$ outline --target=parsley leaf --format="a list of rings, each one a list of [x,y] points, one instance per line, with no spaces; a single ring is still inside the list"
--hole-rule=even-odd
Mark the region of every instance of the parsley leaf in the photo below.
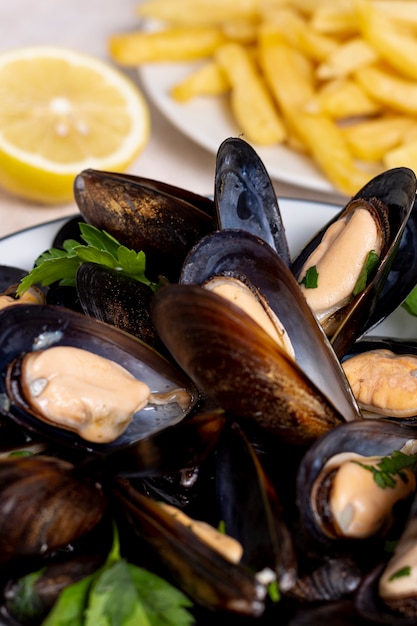
[[[41,626],[191,626],[194,622],[194,617],[186,610],[193,605],[189,598],[162,578],[140,567],[129,563],[120,556],[118,535],[115,527],[113,546],[105,563],[96,573],[64,589],[47,617]]]
[[[408,296],[403,303],[403,307],[412,315],[417,316],[417,287],[415,287]]]
[[[306,273],[304,277],[300,282],[299,285],[304,285],[306,289],[310,289],[317,288],[318,286],[318,278],[319,274],[318,274],[316,266],[314,265],[307,269]]]
[[[355,296],[362,292],[366,287],[379,263],[380,258],[374,251],[370,251],[368,254],[363,267],[358,278],[352,293],[353,296]]]
[[[409,566],[404,566],[404,567],[395,572],[390,576],[389,581],[390,582],[394,580],[402,577],[409,576],[411,573],[411,567]]]
[[[122,245],[111,235],[89,224],[81,223],[79,225],[82,239],[86,245],[72,239],[66,240],[63,244],[63,249],[53,248],[41,254],[35,261],[33,269],[21,280],[17,289],[17,296],[21,295],[31,286],[35,284],[46,286],[56,282],[64,286],[76,286],[76,273],[80,265],[85,262],[94,262],[123,272],[138,281],[148,285],[155,290],[157,286],[146,278],[146,257],[143,251],[136,252]]]
[[[394,488],[396,484],[396,477],[401,479],[404,483],[408,483],[408,478],[403,470],[410,467],[413,467],[417,461],[417,454],[413,455],[408,455],[401,452],[402,451],[395,450],[391,455],[384,457],[374,466],[366,464],[356,460],[351,461],[372,472],[376,484],[383,489],[388,488]]]

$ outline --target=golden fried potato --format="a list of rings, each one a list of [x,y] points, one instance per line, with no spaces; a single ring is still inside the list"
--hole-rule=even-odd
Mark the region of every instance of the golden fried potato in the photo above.
[[[398,75],[376,66],[370,66],[361,69],[354,73],[354,77],[362,87],[369,95],[377,100],[391,109],[408,114],[417,114],[417,83],[397,76]]]
[[[180,27],[159,31],[146,32],[140,31],[131,32],[112,36],[109,40],[109,50],[111,55],[116,62],[125,66],[136,66],[146,62],[169,61],[192,61],[210,56],[226,39],[222,30],[217,27],[201,27],[189,28]]]
[[[171,89],[171,95],[177,102],[185,102],[197,96],[214,96],[222,94],[226,92],[230,89],[230,85],[224,73],[221,69],[218,63],[211,59],[205,62],[183,80]]]
[[[315,99],[307,104],[306,110],[310,112],[320,112],[328,115],[335,120],[343,120],[347,118],[372,116],[380,112],[382,107],[376,100],[371,97],[352,79],[337,79],[325,83],[316,93]]]
[[[288,43],[282,34],[266,27],[260,31],[258,47],[259,51],[259,64],[270,90],[274,97],[278,107],[285,112],[288,108],[301,109],[305,104],[313,99],[315,92],[313,73],[310,66],[306,66],[300,58],[300,53]]]
[[[215,59],[224,72],[231,87],[230,102],[235,119],[248,141],[263,145],[272,145],[282,142],[287,134],[279,113],[250,53],[243,45],[236,43],[229,43],[221,46],[215,52]]]
[[[137,6],[137,13],[140,17],[144,17],[184,26],[209,25],[217,25],[225,21],[241,20],[242,18],[248,20],[257,19],[259,0],[208,0],[150,0]]]
[[[352,195],[369,180],[369,173],[362,170],[357,166],[340,129],[330,118],[322,114],[312,114],[289,110],[285,112],[292,126],[308,149],[311,156],[335,187],[347,195]]]
[[[383,12],[378,10],[371,0],[355,0],[360,29],[363,36],[385,61],[401,75],[406,76],[413,79],[417,79],[417,42],[416,38],[402,29],[396,24],[392,20],[388,15]]]
[[[334,49],[317,68],[316,75],[318,79],[323,80],[345,77],[353,73],[357,69],[375,62],[378,60],[378,54],[373,47],[360,37],[354,37],[341,44]]]
[[[379,161],[383,159],[386,152],[391,150],[398,146],[408,135],[414,127],[417,128],[417,121],[412,118],[401,115],[384,114],[380,116],[366,120],[361,121],[343,128],[342,132],[349,147],[355,157],[365,161]]]

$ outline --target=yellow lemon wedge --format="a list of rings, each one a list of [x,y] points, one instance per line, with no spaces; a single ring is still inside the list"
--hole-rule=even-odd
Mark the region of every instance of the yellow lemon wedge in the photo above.
[[[139,88],[123,73],[106,62],[85,54],[64,48],[47,46],[35,46],[11,50],[0,54],[0,186],[9,192],[31,201],[48,204],[68,202],[73,198],[73,178],[82,170],[88,168],[116,171],[126,170],[144,148],[150,136],[150,117],[147,104]]]

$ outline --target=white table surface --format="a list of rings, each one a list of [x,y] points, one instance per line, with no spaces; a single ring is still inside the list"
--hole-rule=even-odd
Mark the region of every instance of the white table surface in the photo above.
[[[0,5],[0,52],[15,47],[38,44],[61,45],[92,54],[110,62],[107,46],[108,39],[113,33],[131,30],[140,24],[135,12],[139,0],[15,0],[8,2],[1,0]],[[182,135],[149,101],[152,129],[150,141],[139,157],[128,170],[132,173],[170,183],[204,195],[212,194],[215,162],[215,156]],[[30,226],[75,213],[77,209],[75,203],[51,206],[42,206],[23,201],[0,190],[0,237]],[[322,194],[274,181],[278,196],[328,201],[343,204],[343,199],[336,194]],[[135,71],[127,71],[131,76],[141,89],[140,80]]]

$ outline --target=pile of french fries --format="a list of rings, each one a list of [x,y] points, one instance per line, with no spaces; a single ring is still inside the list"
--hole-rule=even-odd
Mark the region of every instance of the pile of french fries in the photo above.
[[[417,0],[148,0],[137,7],[138,16],[159,24],[160,28],[150,31],[141,29],[112,36],[109,41],[109,51],[115,62],[125,67],[157,62],[189,62],[192,68],[186,79],[172,87],[171,97],[179,102],[187,102],[196,97],[226,97],[242,136],[255,146],[284,144],[311,157],[336,189],[347,196],[353,194],[378,172],[392,167],[407,166],[417,171]]]

